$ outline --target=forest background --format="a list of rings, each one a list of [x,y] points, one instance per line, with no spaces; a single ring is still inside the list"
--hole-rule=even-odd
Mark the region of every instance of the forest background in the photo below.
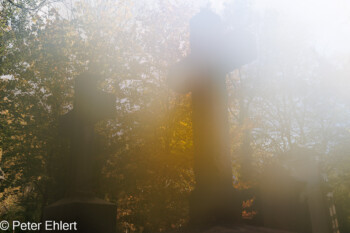
[[[249,30],[257,37],[258,60],[231,73],[227,77],[229,97],[230,145],[233,159],[234,184],[239,190],[252,187],[260,175],[273,164],[285,164],[292,160],[290,150],[301,147],[314,151],[313,158],[318,161],[328,189],[332,191],[338,213],[341,232],[350,232],[350,74],[350,50],[346,40],[350,34],[350,7],[342,1],[336,1],[342,11],[339,15],[336,7],[321,11],[330,1],[322,1],[313,9],[315,13],[307,12],[309,6],[298,1],[283,1],[289,5],[290,14],[285,14],[285,8],[274,7],[274,1],[241,0],[229,1],[187,1],[77,0],[0,0],[0,219],[30,221],[39,221],[45,206],[63,196],[68,157],[66,138],[60,136],[59,123],[61,116],[72,109],[75,78],[90,66],[95,68],[101,76],[100,89],[116,95],[116,118],[100,122],[95,126],[99,136],[100,155],[99,162],[102,172],[96,174],[97,195],[118,205],[118,227],[121,231],[138,232],[146,227],[153,232],[183,226],[188,220],[188,196],[193,187],[193,153],[190,94],[178,94],[169,89],[166,80],[169,67],[189,53],[189,19],[203,7],[208,7],[219,14],[228,28]]]

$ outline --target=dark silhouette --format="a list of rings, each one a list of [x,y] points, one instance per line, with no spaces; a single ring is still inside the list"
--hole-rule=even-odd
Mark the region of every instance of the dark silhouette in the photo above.
[[[61,127],[63,128],[65,134],[69,137],[71,143],[70,183],[68,190],[68,196],[81,195],[93,195],[92,185],[95,181],[94,174],[96,173],[94,167],[97,161],[96,154],[97,156],[94,128],[95,123],[101,120],[113,117],[115,112],[115,97],[102,91],[97,89],[97,83],[98,79],[90,73],[87,72],[76,78],[75,85],[75,90],[74,109],[62,117]]]
[[[241,203],[235,196],[232,181],[232,163],[230,159],[227,111],[227,104],[226,75],[235,69],[252,61],[256,55],[254,39],[252,35],[244,31],[236,31],[226,32],[219,16],[208,10],[203,10],[190,20],[190,42],[191,54],[173,67],[169,77],[169,85],[175,90],[182,93],[191,92],[192,96],[193,115],[194,161],[194,169],[196,182],[195,189],[190,196],[190,225],[202,226],[236,222],[241,219]]]
[[[115,96],[103,92],[97,89],[97,79],[92,73],[88,72],[78,77],[75,84],[75,90],[74,109],[65,115],[62,119],[62,128],[64,133],[70,137],[71,158],[70,169],[67,197],[47,207],[44,212],[44,220],[53,220],[69,222],[77,222],[77,232],[92,233],[100,232],[113,233],[116,231],[116,206],[103,200],[94,197],[93,187],[94,173],[94,167],[97,162],[94,132],[94,126],[96,122],[113,116],[115,111]]]

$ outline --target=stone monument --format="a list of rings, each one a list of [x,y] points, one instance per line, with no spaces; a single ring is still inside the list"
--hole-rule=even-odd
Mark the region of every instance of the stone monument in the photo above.
[[[76,222],[76,229],[72,229],[71,232],[92,233],[96,233],[100,232],[107,233],[116,233],[116,205],[95,197],[92,186],[94,178],[94,164],[96,164],[96,150],[94,136],[94,127],[95,123],[103,119],[113,117],[115,110],[115,97],[97,89],[97,77],[90,72],[86,72],[75,79],[75,91],[74,108],[62,118],[62,126],[69,137],[70,141],[70,145],[71,157],[69,173],[70,183],[68,184],[66,197],[46,207],[44,211],[43,223],[48,220],[60,221],[70,223]],[[64,232],[57,228],[48,232]]]
[[[226,74],[252,61],[255,57],[256,53],[254,37],[245,31],[226,31],[219,16],[208,10],[201,10],[201,12],[193,17],[190,22],[190,55],[174,66],[170,72],[168,81],[171,88],[182,93],[191,92],[193,113],[194,169],[196,183],[195,188],[190,197],[190,224],[198,226],[213,225],[236,222],[241,219],[241,203],[235,195],[233,187],[232,163],[229,148],[229,134],[226,81]]]

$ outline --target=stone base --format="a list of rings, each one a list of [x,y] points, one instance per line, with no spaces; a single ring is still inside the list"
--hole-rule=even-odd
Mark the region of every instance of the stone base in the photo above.
[[[282,230],[266,228],[264,227],[260,227],[245,225],[234,225],[230,226],[217,226],[206,229],[201,230],[190,228],[186,229],[182,229],[174,230],[166,233],[297,233],[295,232],[291,232]]]
[[[229,224],[238,223],[242,221],[241,212],[241,202],[238,197],[238,193],[231,187],[224,190],[213,189],[209,191],[199,190],[195,190],[191,193],[189,203],[190,213],[190,218],[189,225],[195,227],[201,226],[202,227],[207,227],[224,224]]]
[[[43,222],[41,229],[41,232],[48,232],[52,233],[61,232],[90,233],[116,233],[116,205],[97,198],[71,198],[63,199],[46,207],[44,211]],[[62,227],[63,223],[71,223],[66,225],[70,230],[63,230]],[[57,224],[54,230],[51,222],[46,221],[56,221]],[[45,227],[45,223],[49,225],[49,227]],[[62,224],[60,225],[60,220]]]

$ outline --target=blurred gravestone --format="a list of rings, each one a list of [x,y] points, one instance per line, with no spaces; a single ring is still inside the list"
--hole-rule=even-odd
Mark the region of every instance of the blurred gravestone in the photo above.
[[[260,175],[259,190],[257,197],[259,203],[258,210],[258,215],[261,221],[260,224],[267,227],[296,232],[301,233],[311,233],[310,217],[307,202],[308,201],[305,195],[303,195],[306,183],[291,176],[288,170],[277,164],[274,164],[267,167],[265,172]]]
[[[286,162],[290,168],[292,176],[297,180],[305,183],[304,195],[306,196],[309,213],[309,219],[312,231],[312,233],[324,233],[337,232],[335,221],[337,221],[334,210],[333,216],[330,216],[330,208],[333,206],[327,200],[327,191],[329,195],[330,189],[327,190],[327,182],[322,177],[321,169],[319,161],[316,159],[319,155],[316,150],[300,147],[293,147],[289,152],[287,158],[290,158]]]
[[[62,130],[70,139],[70,145],[71,157],[69,173],[69,180],[67,197],[50,205],[45,208],[43,220],[52,220],[68,222],[77,222],[77,227],[78,231],[73,232],[90,233],[102,232],[107,233],[115,233],[116,229],[116,205],[94,197],[92,185],[97,177],[94,177],[94,166],[96,163],[96,157],[97,153],[95,143],[94,127],[95,123],[103,119],[113,117],[115,109],[114,104],[115,100],[114,96],[103,92],[97,89],[97,77],[87,72],[77,78],[75,84],[75,90],[74,109],[62,117]],[[58,231],[49,231],[52,232],[60,232]]]
[[[259,191],[257,194],[257,202],[259,224],[268,227],[282,229],[302,233],[322,233],[337,232],[337,226],[335,226],[336,219],[334,205],[326,199],[330,199],[327,195],[331,193],[326,187],[321,175],[319,164],[316,158],[318,153],[311,149],[293,146],[292,149],[282,156],[279,164],[274,164],[266,167],[264,172],[259,176]],[[331,207],[333,209],[330,214]]]
[[[235,69],[252,61],[256,56],[254,39],[252,35],[244,31],[236,31],[226,32],[219,16],[208,10],[203,10],[190,20],[190,42],[191,54],[174,66],[169,75],[169,85],[176,91],[184,93],[191,92],[192,96],[193,116],[194,162],[194,169],[196,182],[195,189],[190,196],[190,224],[198,226],[212,225],[239,221],[241,217],[241,204],[235,196],[232,181],[232,165],[229,148],[229,137],[227,113],[227,104],[226,75]]]

